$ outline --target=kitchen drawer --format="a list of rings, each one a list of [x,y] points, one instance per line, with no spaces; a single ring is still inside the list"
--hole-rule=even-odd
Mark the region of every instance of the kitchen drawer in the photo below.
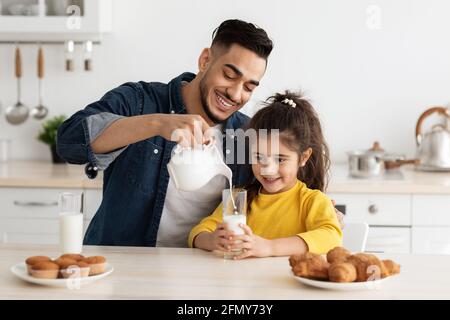
[[[59,244],[59,236],[56,234],[34,234],[30,233],[10,232],[2,232],[2,242],[5,244]]]
[[[19,243],[42,244],[57,244],[59,240],[59,219],[31,219],[27,218],[23,219],[9,219],[0,219],[0,234],[2,235],[2,239],[0,239],[4,243]],[[83,234],[85,233],[90,222],[90,220],[84,220],[83,227]]]
[[[0,214],[0,234],[4,243],[19,243],[42,244],[57,244],[59,240],[59,218],[58,195],[63,192],[70,192],[78,194],[82,193],[83,189],[58,189],[50,188],[46,189],[32,188],[0,188],[0,201],[1,205]],[[93,192],[89,199],[93,206],[98,197],[97,193]],[[84,232],[90,221],[90,216],[84,214]],[[84,212],[88,211],[85,198],[84,205]]]
[[[366,252],[387,253],[411,253],[411,228],[407,227],[370,227],[366,247]]]
[[[80,189],[50,189],[28,188],[0,188],[0,204],[1,202],[0,218],[58,218],[58,194],[64,192],[71,192],[79,194],[83,191]]]
[[[362,194],[337,194],[328,194],[331,199],[335,200],[337,205],[345,206],[345,222],[365,222],[372,226],[411,226],[412,219],[411,216],[411,195],[396,195]]]
[[[42,233],[49,234],[58,234],[59,226],[59,219],[38,219],[26,218],[20,219],[2,218],[0,221],[0,231],[7,232],[33,233],[37,234]]]
[[[412,202],[412,208],[413,226],[438,226],[440,227],[445,226],[450,226],[450,196],[438,195],[413,195]]]
[[[450,254],[450,227],[412,227],[412,252],[415,254]]]

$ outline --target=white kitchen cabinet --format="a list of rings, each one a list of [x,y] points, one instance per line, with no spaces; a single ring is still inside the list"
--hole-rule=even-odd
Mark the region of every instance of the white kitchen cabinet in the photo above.
[[[411,228],[407,227],[370,227],[366,247],[366,252],[383,253],[411,253]]]
[[[450,196],[446,195],[414,195],[412,203],[413,224],[412,233],[412,248],[413,253],[428,254],[450,254]]]
[[[0,18],[0,41],[43,41],[88,40],[97,41],[101,39],[101,35],[112,30],[112,0],[80,0],[76,1],[58,0],[2,0],[2,8]],[[14,11],[18,11],[14,14],[11,13],[11,6],[16,6]],[[17,5],[24,5],[23,9],[18,8]],[[19,14],[22,12],[27,14],[28,15]]]
[[[336,193],[327,195],[332,199],[336,200],[336,205],[345,207],[345,222],[350,223],[359,223],[364,222],[368,223],[370,227],[366,247],[366,252],[403,253],[407,253],[411,252],[411,231],[410,229],[412,221],[411,212],[411,196],[399,194],[390,195],[382,194],[345,194]],[[343,231],[345,234],[345,227]]]
[[[414,226],[436,226],[443,227],[445,226],[450,227],[450,195],[413,195],[412,208],[413,222]]]
[[[450,196],[446,195],[416,194],[359,194],[333,193],[328,196],[335,200],[337,205],[342,205],[345,209],[345,222],[367,222],[370,227],[366,250],[371,252],[404,253],[408,252],[434,254],[450,254]]]
[[[43,188],[0,188],[0,201],[1,205],[0,214],[0,240],[4,243],[22,243],[45,244],[57,244],[59,237],[59,225],[58,194],[62,192],[84,193],[83,210],[85,214],[84,219],[84,229],[86,229],[92,217],[95,213],[101,201],[101,190],[65,189]]]
[[[450,254],[450,227],[412,227],[412,252],[416,254]]]
[[[84,194],[84,201],[85,205],[84,210],[84,231],[85,233],[89,225],[90,221],[94,216],[98,209],[102,201],[103,193],[104,192],[100,189],[85,189]]]
[[[374,194],[329,194],[330,198],[335,200],[337,205],[341,205],[345,206],[346,215],[344,219],[348,222],[366,222],[371,226],[411,226],[412,219],[411,216],[411,196],[399,194],[398,195]]]
[[[85,221],[90,221],[93,217],[97,211],[101,203],[103,195],[103,193],[101,189],[85,189],[84,192],[84,201],[85,205],[84,210],[84,217]]]

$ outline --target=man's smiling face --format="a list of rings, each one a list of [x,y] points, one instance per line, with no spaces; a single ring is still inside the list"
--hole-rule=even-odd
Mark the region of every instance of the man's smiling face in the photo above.
[[[201,78],[200,83],[200,91],[202,106],[207,116],[215,123],[220,123],[225,121],[235,112],[244,106],[246,102],[250,99],[253,92],[258,85],[265,72],[267,61],[252,51],[234,43],[228,50],[220,48],[205,49],[200,57],[199,65]],[[202,66],[202,59],[206,60],[205,64]]]

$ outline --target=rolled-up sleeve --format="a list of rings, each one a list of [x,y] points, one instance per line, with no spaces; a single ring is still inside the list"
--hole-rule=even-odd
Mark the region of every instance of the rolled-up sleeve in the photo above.
[[[87,135],[86,139],[90,144],[106,129],[113,123],[118,120],[125,117],[120,115],[104,112],[98,114],[92,115],[86,118],[86,130],[85,134]],[[127,147],[128,146],[123,147],[118,149],[110,152],[101,154],[97,153],[92,153],[92,157],[95,158],[95,164],[99,170],[103,170],[107,168]]]
[[[68,119],[58,128],[57,139],[57,153],[64,159],[70,163],[77,164],[81,164],[90,163],[101,170],[105,170],[127,147],[124,147],[105,154],[98,154],[94,153],[91,147],[91,143],[107,128],[113,123],[121,118],[138,115],[142,113],[142,86],[138,83],[126,83],[110,91],[106,94],[98,101],[90,104],[84,109],[77,112]]]

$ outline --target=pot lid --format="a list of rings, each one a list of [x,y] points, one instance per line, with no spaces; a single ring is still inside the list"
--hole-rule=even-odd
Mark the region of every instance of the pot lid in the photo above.
[[[379,155],[383,155],[385,154],[385,150],[382,148],[381,147],[379,142],[377,141],[375,141],[370,149],[367,150],[367,153],[372,154]]]

